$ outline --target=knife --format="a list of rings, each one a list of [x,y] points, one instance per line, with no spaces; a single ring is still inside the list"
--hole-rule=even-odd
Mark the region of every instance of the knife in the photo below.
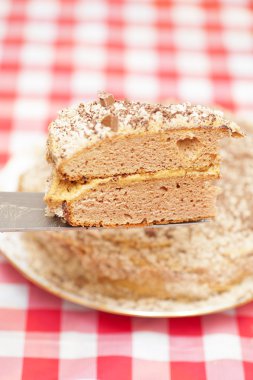
[[[45,204],[43,200],[44,196],[44,193],[13,192],[0,192],[0,232],[22,231],[55,230],[59,230],[63,228],[70,228],[72,227],[62,222],[60,218],[54,217],[49,217],[45,215]]]
[[[44,196],[44,193],[18,192],[0,192],[0,232],[33,231],[57,231],[65,229],[85,229],[104,228],[102,227],[74,227],[67,224],[57,217],[50,217],[45,215],[45,204],[43,200]],[[203,219],[203,220],[195,222],[172,223],[167,225],[173,226],[178,225],[187,225],[207,221]],[[162,224],[160,225],[152,225],[146,227],[161,227],[166,225]],[[120,226],[116,228],[123,228]]]

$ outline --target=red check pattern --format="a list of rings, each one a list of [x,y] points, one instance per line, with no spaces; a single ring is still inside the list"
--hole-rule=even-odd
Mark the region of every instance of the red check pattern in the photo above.
[[[114,93],[117,98],[125,97],[155,101],[171,98],[224,106],[239,114],[253,116],[253,3],[249,0],[194,0],[168,1],[156,0],[138,1],[96,0],[92,1],[72,0],[3,0],[0,4],[0,165],[4,165],[11,154],[25,151],[45,132],[49,121],[55,116],[57,110],[72,102],[95,97],[98,90],[105,89]],[[1,258],[0,265],[0,380],[32,379],[69,379],[142,380],[221,379],[237,380],[253,378],[253,304],[212,316],[181,319],[150,319],[132,318],[109,315],[82,308],[56,298],[33,286],[18,274]]]

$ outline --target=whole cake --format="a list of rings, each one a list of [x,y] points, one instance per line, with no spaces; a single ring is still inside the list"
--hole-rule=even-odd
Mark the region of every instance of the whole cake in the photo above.
[[[223,166],[222,185],[223,191],[218,200],[218,215],[217,220],[194,226],[168,227],[139,229],[80,231],[37,233],[29,233],[30,238],[37,241],[48,253],[49,257],[64,257],[62,273],[65,268],[71,268],[71,256],[78,255],[81,259],[83,268],[81,281],[86,281],[94,292],[115,298],[134,299],[151,298],[191,302],[197,300],[206,300],[215,295],[225,293],[253,276],[253,219],[252,215],[253,205],[253,126],[244,125],[248,137],[240,141],[232,141],[222,152],[224,162]],[[44,177],[34,179],[33,174],[36,170],[27,172],[20,180],[20,190],[27,191],[44,190],[46,178],[50,171],[49,167],[44,172]],[[57,277],[57,266],[53,264],[50,270],[53,276]]]
[[[125,101],[115,101],[111,94],[102,93],[96,101],[77,105],[61,111],[58,117],[49,127],[48,146],[47,156],[53,168],[49,187],[45,199],[50,212],[64,219],[73,226],[128,226],[176,223],[201,220],[214,217],[217,191],[213,181],[219,178],[220,171],[219,158],[219,141],[225,137],[241,137],[242,133],[236,124],[224,118],[223,113],[203,106],[194,106],[188,103],[165,105]]]

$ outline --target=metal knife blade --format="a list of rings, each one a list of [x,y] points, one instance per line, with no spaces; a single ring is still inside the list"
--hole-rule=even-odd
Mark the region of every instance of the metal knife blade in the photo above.
[[[45,204],[43,200],[44,196],[44,193],[8,192],[0,192],[0,232],[33,231],[55,231],[65,229],[71,229],[104,228],[102,227],[73,227],[61,221],[61,219],[57,217],[49,217],[45,215]],[[189,222],[185,223],[169,224],[170,226],[192,224],[200,223],[198,222]],[[163,224],[161,225],[153,225],[149,227],[159,227],[166,226]],[[200,222],[202,222],[207,220],[201,220]],[[116,228],[122,227],[120,226]]]
[[[43,200],[44,196],[44,193],[9,192],[0,192],[0,231],[3,232],[19,231],[54,230],[58,230],[64,228],[72,228],[67,224],[63,223],[58,217],[49,217],[45,215],[45,204]]]

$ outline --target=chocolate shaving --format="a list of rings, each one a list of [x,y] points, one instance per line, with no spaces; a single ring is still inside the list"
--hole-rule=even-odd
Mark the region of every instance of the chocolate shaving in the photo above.
[[[110,106],[111,105],[115,102],[115,100],[112,94],[104,92],[102,92],[98,94],[99,99],[101,106],[106,107]]]
[[[103,125],[111,128],[111,130],[116,132],[118,129],[118,117],[110,114],[108,115],[107,115],[101,120],[101,124],[103,124]]]

